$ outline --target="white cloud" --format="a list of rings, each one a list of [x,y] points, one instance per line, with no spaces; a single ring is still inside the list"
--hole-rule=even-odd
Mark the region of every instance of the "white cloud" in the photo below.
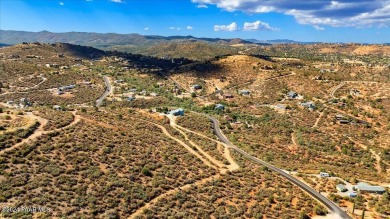
[[[327,25],[337,27],[390,27],[390,0],[304,0],[220,0],[192,0],[192,2],[201,5],[212,4],[227,11],[241,11],[249,13],[266,13],[271,12],[282,13],[288,15],[293,15],[299,24],[318,25],[318,26]]]
[[[189,30],[193,30],[193,27],[191,26],[187,26],[186,29]]]
[[[260,21],[256,21],[252,23],[246,22],[245,21],[244,26],[243,30],[246,31],[257,31],[261,30],[270,31],[275,31],[279,30],[278,28],[274,28],[272,27],[267,23]]]
[[[200,8],[208,8],[208,6],[204,4],[199,4],[195,7]]]
[[[172,26],[168,28],[171,30],[180,30],[183,28],[177,27]],[[187,28],[188,30],[188,27]]]
[[[59,2],[59,5],[64,6],[64,3],[63,2]]]
[[[85,0],[88,2],[92,2],[94,0]]]
[[[229,25],[214,25],[214,31],[230,31],[230,32],[239,30],[238,26],[236,22],[234,22]]]
[[[124,0],[111,0],[111,2],[118,3],[125,3]]]
[[[147,27],[145,27],[144,30],[147,31],[150,29]]]
[[[321,31],[325,30],[325,28],[318,25],[314,25],[313,27],[317,30]]]

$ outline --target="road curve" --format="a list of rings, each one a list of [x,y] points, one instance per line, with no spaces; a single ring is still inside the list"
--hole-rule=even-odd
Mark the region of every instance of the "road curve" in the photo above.
[[[100,98],[96,101],[96,107],[100,107],[102,104],[105,98],[109,95],[112,90],[112,87],[109,81],[107,76],[103,76],[103,79],[105,83],[106,87],[105,91],[104,92]]]
[[[234,150],[247,158],[252,161],[258,164],[265,166],[271,170],[276,172],[280,174],[280,175],[299,187],[308,193],[314,198],[318,201],[325,205],[329,210],[336,214],[341,218],[346,219],[353,219],[338,206],[334,203],[309,186],[302,182],[280,169],[257,158],[249,154],[231,143],[222,132],[220,129],[218,120],[214,118],[207,115],[203,114],[209,118],[212,121],[215,134],[220,140],[229,146]]]
[[[333,99],[337,99],[335,95],[335,92],[343,86],[345,85],[345,82],[342,82],[334,88],[330,93],[330,95]]]

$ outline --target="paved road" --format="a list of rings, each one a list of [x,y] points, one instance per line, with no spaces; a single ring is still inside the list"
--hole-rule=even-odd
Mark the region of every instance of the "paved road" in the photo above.
[[[335,96],[335,92],[342,87],[345,83],[346,82],[342,82],[331,91],[330,95],[333,99],[337,99]]]
[[[102,104],[104,99],[111,93],[112,89],[112,87],[109,81],[107,76],[103,76],[103,79],[105,83],[106,87],[105,91],[104,92],[100,98],[96,101],[96,107],[100,107]]]
[[[309,186],[302,182],[280,169],[259,159],[255,157],[250,155],[244,151],[232,144],[221,131],[219,125],[219,121],[216,119],[207,115],[206,115],[213,123],[214,132],[220,140],[229,146],[234,150],[249,159],[258,164],[265,166],[271,170],[278,173],[291,182],[310,194],[310,195],[323,204],[330,210],[334,213],[340,216],[340,218],[347,219],[353,219],[338,206],[325,197]]]

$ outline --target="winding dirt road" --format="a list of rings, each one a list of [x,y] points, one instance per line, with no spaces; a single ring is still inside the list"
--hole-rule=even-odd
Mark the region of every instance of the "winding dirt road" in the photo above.
[[[41,136],[46,134],[50,134],[56,132],[62,131],[71,127],[77,124],[80,120],[80,116],[76,114],[76,111],[73,111],[72,113],[74,117],[74,120],[68,125],[61,128],[56,129],[48,131],[46,131],[42,128],[48,123],[48,120],[41,117],[37,116],[32,113],[27,113],[27,116],[32,119],[34,119],[40,123],[40,125],[33,134],[31,134],[28,138],[24,139],[20,142],[8,148],[4,149],[0,151],[0,155],[2,155],[7,152],[11,151],[23,145],[31,142],[34,141]]]

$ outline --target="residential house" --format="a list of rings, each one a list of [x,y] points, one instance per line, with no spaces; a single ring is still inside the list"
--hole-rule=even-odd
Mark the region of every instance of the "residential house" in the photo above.
[[[225,93],[227,94],[224,94],[224,98],[229,99],[233,98],[235,97],[231,94],[229,93]]]
[[[58,111],[62,111],[62,107],[58,105],[54,105],[53,108],[53,109]]]
[[[362,182],[358,183],[355,187],[356,188],[361,192],[366,193],[364,192],[371,193],[382,194],[386,192],[386,191],[383,187],[379,186],[373,186],[367,183]]]
[[[237,92],[241,95],[250,95],[251,92],[247,90],[240,90]]]
[[[224,110],[225,108],[226,107],[222,104],[216,104],[215,109],[216,110]]]
[[[309,109],[309,110],[313,110],[317,108],[316,107],[314,103],[315,102],[310,101],[308,102],[301,103],[301,107],[302,106]]]
[[[349,124],[350,122],[351,121],[344,119],[339,120],[339,123],[342,124]]]
[[[20,104],[19,104],[21,108],[26,108],[32,105],[31,102],[29,102],[27,98],[21,98],[20,100]]]
[[[180,108],[179,109],[173,110],[168,113],[171,114],[175,116],[184,116],[184,109]]]
[[[286,96],[290,99],[294,99],[298,97],[298,93],[294,92],[295,91],[291,91],[289,92],[288,92]]]
[[[222,94],[224,92],[221,90],[217,90],[213,93],[218,94]]]
[[[193,85],[192,88],[194,90],[198,90],[202,89],[202,86],[197,84],[195,85]]]
[[[71,85],[65,86],[58,88],[59,91],[64,91],[73,89],[77,86],[72,84]]]
[[[140,93],[140,95],[144,96],[148,95],[147,94],[146,90],[142,90]]]
[[[284,110],[288,109],[287,108],[287,105],[286,105],[279,104],[275,106],[275,109]]]
[[[345,119],[344,115],[340,114],[339,114],[334,117],[338,120],[344,120]]]

